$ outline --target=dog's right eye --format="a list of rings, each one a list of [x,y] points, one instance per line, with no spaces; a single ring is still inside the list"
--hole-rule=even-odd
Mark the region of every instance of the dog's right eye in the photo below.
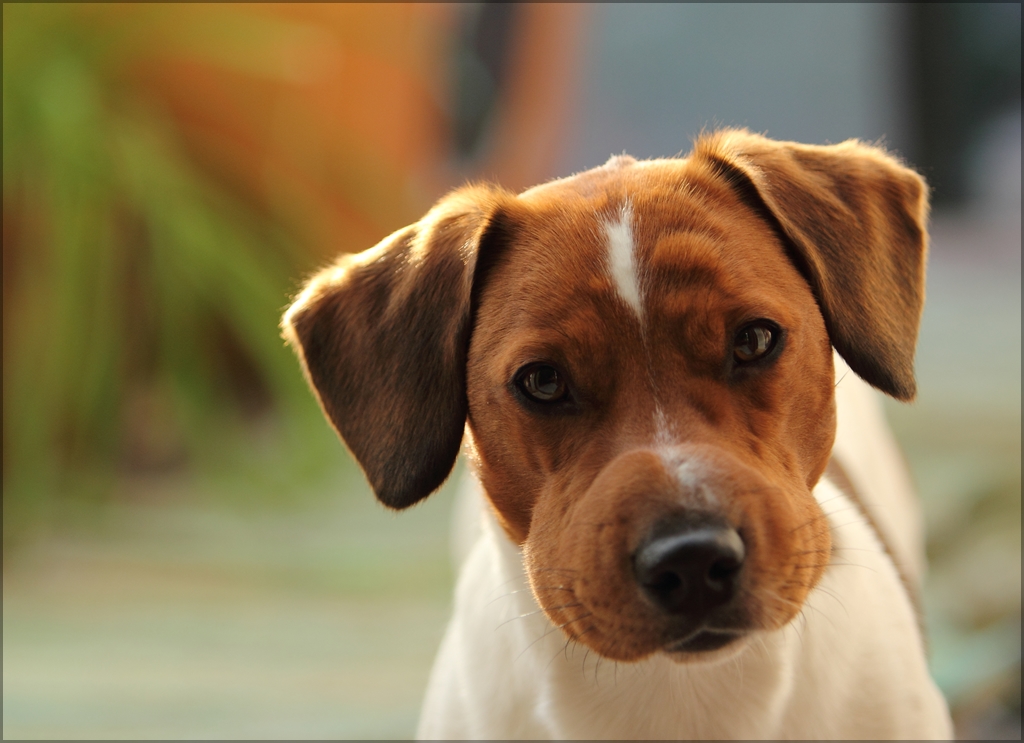
[[[516,376],[516,383],[519,388],[528,398],[541,403],[552,403],[560,401],[566,397],[568,390],[564,375],[560,373],[558,369],[549,364],[537,363],[523,368]]]

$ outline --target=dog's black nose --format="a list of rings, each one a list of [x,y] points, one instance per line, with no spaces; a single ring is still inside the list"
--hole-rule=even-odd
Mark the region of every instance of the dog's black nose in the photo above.
[[[745,555],[744,543],[737,532],[729,526],[704,523],[696,525],[678,525],[670,529],[656,529],[634,554],[634,573],[639,585],[648,598],[658,607],[669,614],[686,615],[695,621],[701,619],[713,609],[726,603],[733,597]]]

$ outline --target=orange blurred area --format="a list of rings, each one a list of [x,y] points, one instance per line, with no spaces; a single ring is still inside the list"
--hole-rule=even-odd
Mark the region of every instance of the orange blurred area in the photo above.
[[[550,176],[570,112],[583,5],[526,5],[517,14],[510,56],[509,88],[500,103],[492,148],[462,173],[452,167],[452,71],[455,37],[465,11],[456,5],[423,3],[342,4],[298,3],[294,4],[100,5],[80,8],[81,22],[101,26],[107,34],[131,33],[137,55],[122,73],[133,95],[158,102],[170,115],[192,154],[209,172],[271,213],[282,216],[320,258],[367,248],[387,232],[416,219],[441,193],[467,177],[483,176],[519,189]]]
[[[127,14],[150,16],[161,28],[160,45],[132,72],[133,81],[166,105],[195,156],[221,178],[273,213],[283,215],[319,256],[364,249],[380,238],[383,231],[411,220],[431,202],[440,188],[449,134],[445,81],[455,7],[427,4],[246,4],[242,5],[116,6],[117,21],[125,24]]]

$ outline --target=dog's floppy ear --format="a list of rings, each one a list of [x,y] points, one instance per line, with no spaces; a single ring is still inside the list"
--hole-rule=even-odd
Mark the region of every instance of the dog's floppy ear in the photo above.
[[[393,234],[362,254],[344,256],[313,278],[285,314],[282,325],[286,339],[295,349],[324,411],[361,466],[378,498],[392,508],[406,508],[439,488],[452,469],[461,444],[468,407],[465,386],[465,367],[471,320],[471,296],[480,241],[504,195],[487,187],[469,186],[442,199],[422,220]]]
[[[830,146],[815,146],[773,141],[743,130],[726,130],[698,140],[693,155],[706,161],[768,217],[785,236],[793,258],[814,291],[833,345],[857,374],[876,387],[900,400],[912,400],[916,391],[913,364],[919,323],[923,307],[926,243],[927,187],[922,178],[879,148],[852,141]]]

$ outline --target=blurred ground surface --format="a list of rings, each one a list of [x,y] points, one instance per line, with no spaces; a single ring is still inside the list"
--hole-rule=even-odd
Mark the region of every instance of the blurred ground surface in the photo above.
[[[406,738],[412,735],[427,674],[447,616],[452,577],[447,543],[448,491],[398,517],[379,508],[356,472],[348,470],[334,493],[314,494],[296,509],[247,513],[235,506],[206,502],[185,483],[130,483],[124,500],[91,521],[45,538],[4,567],[4,738]]]
[[[356,471],[345,466],[334,485],[288,508],[248,511],[208,496],[187,482],[127,482],[116,506],[53,532],[5,562],[3,625],[3,736],[9,738],[376,738],[411,737],[427,673],[446,620],[452,579],[447,538],[451,488],[401,516],[376,506]],[[916,405],[887,408],[920,487],[931,532],[932,573],[927,593],[935,675],[957,705],[960,733],[977,737],[1020,736],[1020,212],[1014,222],[967,216],[935,219],[929,295],[919,351],[920,396]]]

